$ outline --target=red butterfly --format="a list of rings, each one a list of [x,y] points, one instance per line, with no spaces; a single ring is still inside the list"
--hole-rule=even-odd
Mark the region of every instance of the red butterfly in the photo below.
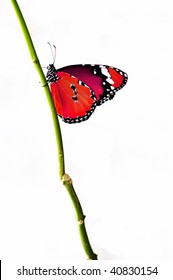
[[[73,65],[64,67],[57,70],[55,69],[54,64],[50,64],[47,68],[48,70],[47,75],[47,79],[50,84],[51,93],[56,108],[57,114],[61,117],[64,122],[69,123],[78,123],[87,120],[95,110],[96,106],[103,104],[106,101],[113,98],[118,90],[120,90],[127,82],[128,77],[127,74],[117,68],[112,67],[103,65]]]

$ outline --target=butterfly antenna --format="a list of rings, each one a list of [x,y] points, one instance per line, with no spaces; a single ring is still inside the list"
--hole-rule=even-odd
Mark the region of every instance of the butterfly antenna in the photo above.
[[[57,46],[53,45],[54,49],[54,56],[53,65],[55,63],[56,59],[56,47]]]
[[[47,42],[50,48],[53,59],[53,64],[52,62],[53,66],[56,60],[56,46],[53,45],[54,49],[54,53],[52,47],[52,46],[49,42]]]

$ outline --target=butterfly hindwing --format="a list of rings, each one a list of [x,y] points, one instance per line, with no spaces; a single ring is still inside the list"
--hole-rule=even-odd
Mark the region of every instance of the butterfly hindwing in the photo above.
[[[67,73],[59,70],[56,74],[56,80],[54,76],[54,81],[50,83],[50,85],[52,96],[55,106],[57,113],[65,122],[70,123],[77,123],[86,120],[90,117],[94,110],[96,106],[96,100],[95,96],[90,88],[85,84],[77,78]]]
[[[68,73],[83,81],[86,84],[92,89],[96,97],[97,101],[97,105],[101,105],[102,104],[106,101],[113,98],[118,90],[120,90],[127,82],[128,77],[127,74],[119,69],[104,65],[94,65],[86,64],[82,65],[78,64],[80,65],[75,65],[67,66],[57,70],[58,71],[63,71]]]

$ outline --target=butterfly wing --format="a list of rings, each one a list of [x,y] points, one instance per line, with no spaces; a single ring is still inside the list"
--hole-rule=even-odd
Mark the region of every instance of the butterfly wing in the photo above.
[[[113,98],[118,90],[120,90],[127,82],[128,77],[127,74],[119,69],[104,65],[95,65],[86,64],[82,65],[73,65],[64,67],[57,70],[57,72],[62,71],[74,76],[78,79],[82,81],[91,89],[92,89],[96,97],[97,101],[97,105],[101,105],[102,104],[106,101]]]
[[[55,106],[57,113],[65,122],[70,123],[77,123],[86,120],[90,117],[94,110],[96,106],[96,98],[91,89],[85,84],[77,78],[68,73],[63,72],[58,70],[57,76],[57,80],[50,83],[50,85],[52,96]]]

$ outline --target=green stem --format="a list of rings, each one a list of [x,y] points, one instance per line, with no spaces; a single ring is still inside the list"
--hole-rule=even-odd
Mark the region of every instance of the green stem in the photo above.
[[[63,178],[62,177],[65,172],[64,153],[63,149],[63,145],[60,127],[55,107],[52,98],[46,79],[41,66],[36,52],[29,32],[26,24],[20,9],[18,5],[16,0],[11,0],[11,2],[13,6],[19,21],[28,49],[36,70],[37,71],[39,76],[49,104],[52,115],[52,116],[54,127],[56,138],[57,148],[58,152],[59,172],[59,176],[61,180]]]
[[[55,107],[52,98],[51,93],[46,80],[45,76],[43,72],[36,52],[29,32],[26,24],[20,9],[16,0],[11,0],[11,2],[15,11],[21,27],[31,58],[37,71],[39,76],[49,104],[52,115],[56,139],[58,154],[59,170],[59,176],[66,188],[73,203],[76,212],[76,216],[79,227],[79,231],[82,244],[88,259],[96,260],[97,256],[92,250],[87,234],[84,222],[85,217],[84,215],[78,198],[73,187],[72,182],[69,176],[65,172],[64,154],[62,137],[59,123]]]
[[[85,225],[85,216],[84,214],[79,200],[74,189],[72,181],[69,175],[68,174],[64,174],[63,178],[63,183],[65,186],[73,204],[76,213],[76,217],[78,225],[79,232],[82,244],[85,252],[89,260],[97,260],[97,256],[93,251],[90,244],[86,230]]]

